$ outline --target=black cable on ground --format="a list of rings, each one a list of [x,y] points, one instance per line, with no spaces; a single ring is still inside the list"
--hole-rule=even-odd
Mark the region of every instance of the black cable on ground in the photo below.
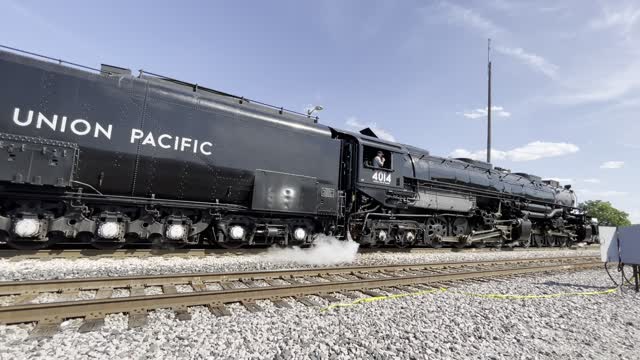
[[[615,287],[621,286],[614,280],[614,279],[610,272],[608,268],[608,262],[605,262],[604,265],[606,271],[612,282],[614,283]]]

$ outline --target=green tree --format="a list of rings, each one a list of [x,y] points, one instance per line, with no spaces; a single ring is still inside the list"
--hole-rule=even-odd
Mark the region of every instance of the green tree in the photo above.
[[[579,208],[587,212],[589,216],[598,219],[599,225],[610,226],[627,226],[632,224],[628,218],[629,214],[613,207],[611,203],[607,201],[595,200],[590,200],[578,205]]]

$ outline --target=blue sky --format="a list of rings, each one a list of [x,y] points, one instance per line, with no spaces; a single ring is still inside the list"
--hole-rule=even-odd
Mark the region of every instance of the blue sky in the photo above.
[[[155,72],[303,112],[311,104],[325,106],[319,120],[327,125],[357,130],[363,126],[373,126],[380,135],[425,148],[438,155],[485,158],[486,134],[486,38],[492,37],[494,126],[494,165],[573,183],[580,200],[603,199],[630,213],[634,222],[640,222],[640,193],[637,186],[640,145],[640,3],[617,1],[394,1],[180,1],[67,1],[63,2],[0,0],[0,43],[96,67],[103,63]]]

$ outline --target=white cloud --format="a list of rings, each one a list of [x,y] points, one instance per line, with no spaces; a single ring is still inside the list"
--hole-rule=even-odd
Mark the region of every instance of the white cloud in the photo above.
[[[595,184],[600,183],[600,180],[595,178],[590,178],[588,179],[584,179],[583,181],[587,183],[593,183]]]
[[[576,189],[576,191],[581,198],[596,200],[608,199],[608,198],[628,195],[628,192],[612,190],[602,190],[580,189]]]
[[[481,118],[485,118],[487,115],[487,107],[483,108],[479,108],[471,111],[467,111],[461,114],[464,116],[471,119]],[[510,117],[511,113],[504,110],[503,106],[492,106],[492,115],[499,117]]]
[[[395,142],[395,137],[391,133],[384,129],[378,127],[376,123],[370,123],[360,122],[356,117],[352,116],[347,119],[346,124],[351,130],[359,131],[363,129],[368,127],[380,138],[384,140]]]
[[[515,162],[535,160],[545,158],[561,156],[577,152],[579,151],[579,147],[570,143],[559,143],[536,141],[511,150],[504,151],[493,149],[491,150],[492,160],[509,160]],[[452,157],[460,157],[469,158],[477,160],[482,160],[486,159],[486,150],[470,151],[463,149],[456,149],[449,155]]]
[[[550,62],[543,57],[539,55],[531,53],[526,52],[521,48],[511,48],[499,46],[495,49],[500,53],[514,58],[537,71],[538,71],[550,78],[555,78],[557,74],[558,66]]]
[[[624,161],[607,161],[600,165],[601,170],[602,169],[618,169],[623,167],[624,165]]]
[[[589,27],[594,30],[613,29],[619,30],[623,35],[627,35],[632,32],[633,28],[640,19],[640,8],[634,7],[629,5],[622,9],[613,10],[609,9],[604,9],[601,17],[594,19],[589,23]]]
[[[494,37],[505,32],[502,28],[497,25],[487,18],[486,18],[475,11],[469,8],[447,2],[442,2],[441,5],[447,12],[449,22],[455,23],[472,28],[481,32],[483,36]]]

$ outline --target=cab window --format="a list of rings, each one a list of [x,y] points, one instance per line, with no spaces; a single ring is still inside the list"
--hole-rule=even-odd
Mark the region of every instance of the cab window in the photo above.
[[[392,170],[391,161],[391,153],[390,151],[368,146],[364,146],[363,154],[363,158],[364,166],[370,168],[386,170]]]

